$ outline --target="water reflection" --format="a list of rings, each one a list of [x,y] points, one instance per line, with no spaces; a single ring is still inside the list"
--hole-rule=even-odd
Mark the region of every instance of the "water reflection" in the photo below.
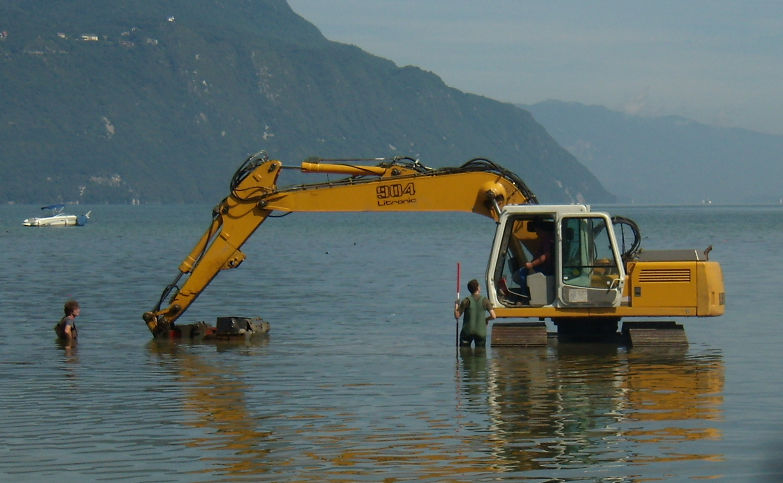
[[[76,378],[77,374],[76,370],[79,364],[78,346],[76,340],[65,340],[57,338],[55,341],[57,348],[62,351],[64,364],[61,365],[61,368],[67,378]]]
[[[67,363],[78,363],[77,341],[73,340],[66,340],[57,338],[55,342],[58,348],[63,351],[64,356],[64,361]]]
[[[682,474],[669,468],[672,461],[720,461],[723,455],[706,453],[704,442],[723,437],[716,424],[722,417],[724,374],[722,358],[718,353],[694,354],[688,351],[628,351],[611,345],[553,345],[539,349],[495,348],[490,350],[460,349],[456,363],[456,407],[421,406],[426,399],[402,393],[400,375],[384,380],[380,375],[347,365],[333,378],[315,378],[312,365],[305,363],[302,380],[291,380],[293,373],[285,373],[286,382],[275,381],[274,373],[259,375],[259,363],[244,363],[245,355],[263,354],[264,346],[194,346],[186,344],[150,342],[149,351],[175,380],[178,387],[168,390],[173,400],[180,400],[187,437],[183,445],[199,450],[200,462],[191,466],[191,473],[231,478],[278,478],[293,470],[298,479],[377,477],[380,468],[394,468],[394,475],[404,478],[495,477],[500,478],[539,477],[584,477],[585,471],[604,471],[606,477],[627,477],[639,472],[638,465],[648,465],[643,474],[655,474],[656,464],[665,465],[667,474]],[[319,396],[292,397],[303,382],[317,380]],[[274,362],[265,358],[264,365],[274,371]],[[443,401],[436,390],[431,401]]]
[[[257,429],[257,418],[249,411],[246,396],[250,386],[243,380],[243,372],[239,366],[223,360],[216,366],[214,358],[211,365],[196,352],[214,346],[218,352],[233,351],[244,353],[251,352],[268,343],[264,337],[251,342],[220,342],[198,346],[172,341],[152,341],[147,345],[150,353],[161,360],[172,373],[182,389],[182,408],[185,416],[184,425],[199,430],[193,438],[185,442],[186,446],[203,450],[202,462],[206,464],[204,469],[191,471],[198,473],[238,476],[259,475],[268,472],[270,463],[266,457],[269,452],[268,446],[271,432]]]
[[[559,345],[536,349],[494,348],[490,359],[483,351],[461,350],[457,389],[466,411],[488,412],[493,456],[504,472],[531,472],[556,469],[596,468],[603,464],[648,464],[679,460],[720,461],[723,455],[693,452],[686,450],[678,451],[678,444],[692,441],[721,439],[721,432],[714,425],[722,416],[724,373],[722,360],[719,354],[690,355],[686,350],[626,351],[613,345]]]

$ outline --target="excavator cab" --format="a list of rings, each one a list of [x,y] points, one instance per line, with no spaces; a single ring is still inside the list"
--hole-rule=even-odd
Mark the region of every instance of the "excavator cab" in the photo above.
[[[625,281],[625,272],[615,238],[611,219],[604,213],[590,212],[589,207],[582,205],[521,205],[506,207],[499,220],[488,269],[488,284],[494,304],[510,308],[539,307],[547,306],[566,308],[616,307],[620,305]],[[534,269],[526,268],[526,263],[536,260]]]

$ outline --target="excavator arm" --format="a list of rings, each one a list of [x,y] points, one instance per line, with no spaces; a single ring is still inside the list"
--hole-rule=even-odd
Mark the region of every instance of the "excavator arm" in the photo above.
[[[191,251],[181,263],[175,279],[165,288],[157,305],[142,316],[154,337],[168,334],[175,322],[197,298],[220,271],[238,267],[246,257],[240,248],[262,223],[275,212],[347,212],[456,211],[477,213],[498,220],[504,205],[511,204],[537,204],[535,195],[515,174],[485,159],[474,159],[457,168],[429,168],[410,158],[349,160],[363,162],[373,161],[380,163],[373,166],[348,163],[344,160],[318,160],[314,162],[303,162],[298,168],[286,168],[279,160],[270,160],[263,151],[246,159],[232,178],[230,194],[215,207],[210,225]],[[285,169],[296,169],[306,173],[323,173],[348,175],[340,180],[298,185],[284,188],[277,188],[277,179]]]

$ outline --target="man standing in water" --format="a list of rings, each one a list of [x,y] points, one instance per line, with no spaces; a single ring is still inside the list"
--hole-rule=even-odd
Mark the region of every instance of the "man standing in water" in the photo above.
[[[475,347],[485,347],[486,334],[488,322],[496,318],[495,313],[488,299],[480,295],[480,286],[478,280],[474,279],[468,282],[467,287],[471,295],[460,302],[455,303],[454,316],[457,319],[464,314],[462,329],[459,338],[459,343],[460,347],[470,347],[472,342],[475,342]],[[489,317],[485,317],[485,311],[489,313]]]
[[[58,338],[71,342],[77,340],[77,329],[75,323],[75,318],[79,316],[80,312],[80,308],[78,302],[74,300],[68,300],[64,306],[64,311],[65,315],[55,327],[54,329],[57,334]]]

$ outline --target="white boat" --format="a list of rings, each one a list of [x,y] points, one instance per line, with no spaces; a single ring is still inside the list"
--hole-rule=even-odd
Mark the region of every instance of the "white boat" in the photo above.
[[[63,213],[65,204],[56,204],[41,207],[42,210],[50,210],[50,216],[40,217],[34,217],[25,219],[22,223],[25,226],[39,227],[46,226],[82,226],[86,224],[92,211],[88,211],[85,215],[72,215]]]

